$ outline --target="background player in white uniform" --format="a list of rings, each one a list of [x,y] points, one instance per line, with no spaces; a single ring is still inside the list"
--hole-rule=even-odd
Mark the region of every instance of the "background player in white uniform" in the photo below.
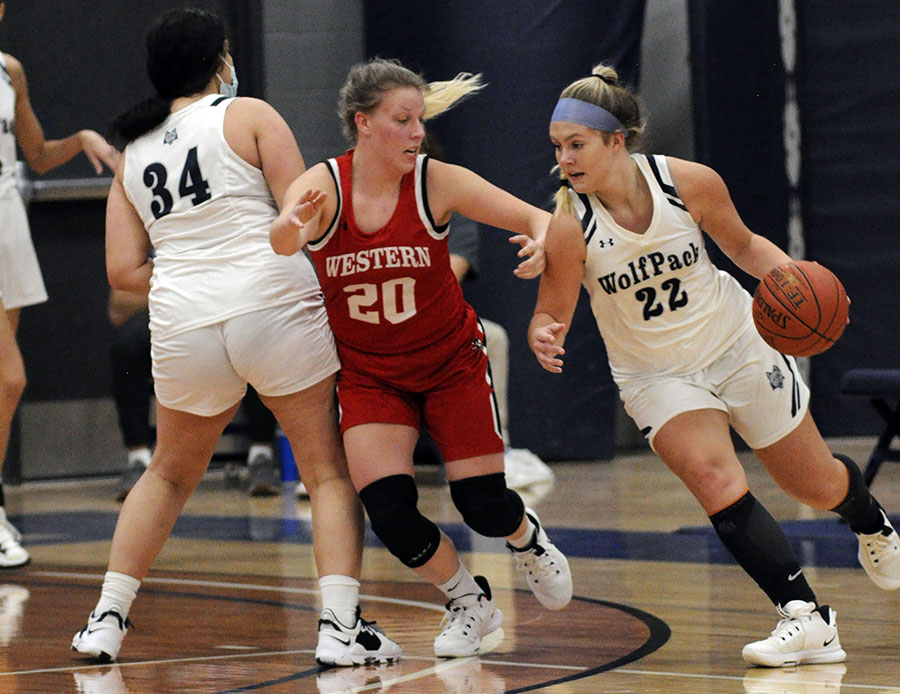
[[[729,552],[774,602],[782,618],[771,637],[745,646],[743,656],[751,664],[771,666],[844,660],[832,610],[817,601],[780,526],[749,491],[746,476],[732,444],[729,427],[733,427],[751,447],[778,484],[793,496],[816,509],[837,511],[859,536],[859,559],[875,584],[884,589],[900,589],[900,545],[886,514],[870,494],[855,463],[844,455],[832,456],[808,412],[809,395],[793,360],[766,346],[753,327],[749,296],[730,275],[716,270],[704,252],[702,228],[742,270],[757,278],[791,259],[767,239],[754,234],[743,224],[720,177],[708,167],[687,161],[629,153],[638,147],[643,124],[637,100],[619,84],[614,69],[598,64],[591,75],[566,87],[551,119],[550,132],[563,182],[546,242],[548,259],[529,333],[529,343],[542,367],[557,374],[562,370],[563,345],[582,283],[587,289],[623,401],[655,451],[697,498]]]
[[[316,276],[305,255],[277,256],[268,245],[268,230],[289,183],[304,170],[303,159],[288,125],[270,105],[257,99],[232,98],[238,86],[222,20],[208,11],[187,9],[166,12],[148,32],[148,74],[157,94],[119,117],[112,127],[128,144],[110,192],[107,209],[107,273],[114,289],[149,292],[152,367],[157,403],[157,444],[150,464],[125,499],[116,528],[101,597],[86,626],[73,638],[72,649],[104,661],[116,658],[128,625],[128,613],[141,581],[162,548],[188,496],[203,477],[223,428],[236,412],[249,381],[275,415],[291,444],[311,498],[315,553],[324,607],[320,623],[345,625],[340,638],[321,639],[315,657],[326,665],[350,665],[399,658],[400,648],[359,616],[358,597],[363,535],[362,508],[351,483],[338,436],[334,386],[339,363]],[[156,258],[147,257],[152,243]]]
[[[47,295],[32,242],[25,208],[16,182],[17,142],[31,168],[38,173],[44,173],[70,160],[83,150],[98,174],[102,172],[103,162],[113,170],[118,162],[118,152],[93,130],[82,130],[63,139],[46,140],[40,123],[31,106],[25,72],[20,62],[10,54],[0,53],[0,292],[13,341],[17,332],[20,308],[47,301]],[[6,521],[2,483],[0,486],[0,569],[20,566],[29,562],[29,555],[21,546],[19,533]],[[6,397],[7,390],[4,394],[5,401],[0,412],[0,474],[8,443],[12,417],[19,398],[14,403]],[[5,3],[0,2],[0,21],[5,11]]]

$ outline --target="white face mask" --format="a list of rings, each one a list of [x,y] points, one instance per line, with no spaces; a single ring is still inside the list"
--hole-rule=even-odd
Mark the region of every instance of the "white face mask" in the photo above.
[[[223,61],[229,68],[231,76],[231,84],[226,83],[217,73],[216,75],[220,82],[219,89],[219,94],[220,94],[226,97],[236,97],[238,88],[238,80],[235,69],[233,65]]]

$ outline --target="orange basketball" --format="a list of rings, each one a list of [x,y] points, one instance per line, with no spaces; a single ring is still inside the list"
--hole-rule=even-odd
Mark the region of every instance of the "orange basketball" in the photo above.
[[[754,295],[752,314],[757,330],[766,342],[781,353],[796,356],[811,356],[823,352],[833,345],[841,335],[847,322],[850,301],[842,284],[832,272],[818,263],[802,260],[792,262],[774,269],[763,278]]]

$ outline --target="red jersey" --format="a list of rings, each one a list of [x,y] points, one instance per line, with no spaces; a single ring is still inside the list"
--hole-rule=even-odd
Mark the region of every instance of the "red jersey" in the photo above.
[[[436,226],[428,208],[425,181],[429,158],[419,155],[414,170],[403,177],[396,207],[388,223],[373,233],[364,233],[356,225],[352,201],[352,149],[342,156],[326,162],[337,189],[337,210],[325,234],[307,244],[324,293],[329,320],[339,349],[386,356],[406,354],[431,346],[460,341],[464,321],[474,318],[451,269],[447,241],[449,225]]]

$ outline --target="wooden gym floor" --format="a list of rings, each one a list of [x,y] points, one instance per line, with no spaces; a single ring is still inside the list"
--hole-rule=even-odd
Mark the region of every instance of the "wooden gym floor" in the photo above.
[[[33,562],[23,569],[0,572],[0,694],[138,694],[178,692],[361,692],[483,694],[542,691],[564,694],[625,693],[900,694],[900,594],[879,591],[856,564],[856,538],[830,515],[809,511],[776,489],[752,456],[744,454],[754,492],[784,525],[821,600],[836,607],[846,664],[770,670],[746,667],[739,654],[744,643],[766,636],[778,619],[765,597],[725,554],[702,513],[677,480],[649,453],[639,452],[610,461],[555,464],[556,484],[524,495],[572,563],[576,598],[560,612],[543,611],[531,595],[500,542],[471,535],[461,524],[445,488],[431,471],[422,472],[422,511],[443,524],[474,572],[488,576],[505,617],[505,639],[496,650],[477,658],[436,661],[430,648],[442,615],[441,597],[368,537],[363,573],[363,610],[404,647],[404,658],[396,666],[319,670],[313,661],[317,608],[307,502],[296,500],[287,484],[281,497],[253,500],[240,490],[224,489],[221,471],[211,471],[190,502],[131,610],[134,623],[115,666],[96,667],[68,649],[70,640],[96,602],[117,514],[114,479],[29,484],[7,488],[7,511],[24,534]],[[900,465],[884,464],[872,488],[896,521],[900,520]],[[873,439],[832,440],[832,447],[866,461]]]

